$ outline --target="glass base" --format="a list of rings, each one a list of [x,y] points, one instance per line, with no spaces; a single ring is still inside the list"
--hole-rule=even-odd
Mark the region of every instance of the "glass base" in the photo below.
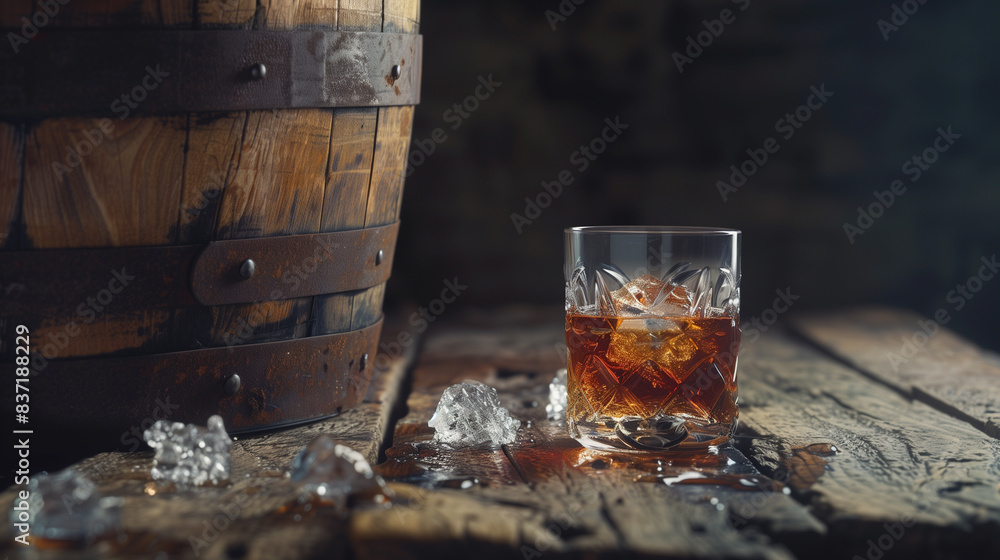
[[[731,425],[698,422],[689,418],[670,416],[662,416],[651,419],[643,419],[636,417],[628,417],[620,419],[607,418],[602,421],[591,422],[570,420],[568,424],[570,435],[585,447],[592,449],[611,451],[657,452],[679,450],[706,449],[711,446],[717,446],[727,442],[735,431],[738,420],[733,421]]]

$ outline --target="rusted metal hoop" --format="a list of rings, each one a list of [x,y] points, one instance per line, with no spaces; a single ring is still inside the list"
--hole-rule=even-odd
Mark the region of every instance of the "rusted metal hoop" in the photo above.
[[[62,433],[81,429],[119,433],[141,423],[158,409],[170,408],[165,417],[171,420],[204,423],[212,414],[221,414],[229,432],[256,430],[292,424],[331,415],[355,405],[363,398],[373,374],[373,362],[382,325],[381,317],[374,325],[349,332],[283,341],[129,357],[51,361],[30,380],[32,394],[39,397],[32,401],[33,422]]]
[[[113,291],[116,313],[206,305],[242,304],[353,291],[372,287],[386,281],[390,275],[399,223],[389,225],[327,233],[219,241],[203,245],[67,249],[0,252],[0,314],[30,324],[30,318],[76,317],[79,305],[97,291],[105,288]],[[252,267],[246,265],[247,259],[254,262]],[[243,276],[252,268],[250,277]]]
[[[131,115],[303,108],[417,105],[421,80],[422,36],[414,34],[333,31],[318,29],[291,30],[44,30],[15,51],[0,48],[0,119],[21,120],[72,115],[90,115],[124,119]]]

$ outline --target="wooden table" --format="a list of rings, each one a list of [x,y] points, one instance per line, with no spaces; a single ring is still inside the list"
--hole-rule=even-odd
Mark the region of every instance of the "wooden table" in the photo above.
[[[439,322],[376,380],[367,402],[341,416],[302,427],[239,439],[233,447],[232,484],[180,494],[148,494],[151,453],[103,453],[76,465],[107,493],[126,497],[121,531],[83,550],[39,550],[35,558],[93,556],[177,558],[429,558],[457,556],[477,558],[620,557],[721,558],[998,558],[1000,545],[1000,361],[930,321],[906,311],[874,308],[783,319],[761,336],[745,339],[739,364],[740,426],[735,442],[717,455],[639,460],[585,451],[566,436],[564,425],[544,419],[548,381],[563,362],[558,349],[563,335],[558,309],[510,308],[501,311],[471,313]],[[322,432],[368,456],[396,494],[389,509],[363,501],[346,512],[295,503],[296,487],[284,475],[296,452]],[[434,432],[426,425],[444,388],[466,379],[476,379],[498,388],[502,401],[524,425],[516,443],[497,449],[448,450],[428,443]],[[22,545],[7,545],[0,555],[27,556]],[[384,341],[397,340],[398,326],[384,332]],[[9,488],[0,501],[8,509],[14,494]],[[205,529],[221,519],[228,519],[223,530]],[[695,471],[717,482],[688,478]]]

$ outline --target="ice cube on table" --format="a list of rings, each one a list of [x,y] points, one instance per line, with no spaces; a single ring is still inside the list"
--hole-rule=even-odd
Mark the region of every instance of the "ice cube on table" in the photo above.
[[[44,474],[31,478],[28,485],[29,497],[27,511],[11,510],[10,517],[12,523],[28,523],[33,534],[46,539],[89,542],[120,527],[123,498],[104,495],[96,489],[96,484],[71,467],[55,474]],[[20,519],[21,514],[27,515],[28,519]]]
[[[554,378],[549,385],[549,402],[546,406],[547,419],[555,421],[561,421],[565,419],[565,413],[567,406],[567,368],[561,368],[557,372]]]
[[[324,434],[316,437],[296,455],[292,463],[289,475],[292,480],[301,484],[305,492],[332,501],[338,505],[345,506],[349,495],[373,492],[384,495],[385,481],[376,474],[364,456],[349,447],[335,443],[332,438]]]
[[[487,444],[496,446],[513,442],[521,421],[512,418],[508,410],[501,405],[495,389],[477,381],[466,381],[446,388],[428,425],[435,429],[433,441],[454,446],[471,446]]]
[[[155,451],[152,473],[153,479],[172,483],[180,490],[209,483],[216,484],[229,480],[230,470],[230,452],[232,441],[226,432],[222,418],[217,415],[208,418],[207,427],[203,428],[192,424],[159,420],[144,432],[144,439]]]

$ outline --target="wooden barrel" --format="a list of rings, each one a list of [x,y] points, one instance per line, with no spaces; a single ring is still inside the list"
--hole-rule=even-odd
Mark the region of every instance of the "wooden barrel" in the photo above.
[[[188,0],[77,2],[21,0],[0,5],[0,27],[11,51],[0,56],[0,349],[5,362],[28,368],[31,402],[27,427],[59,429],[59,439],[78,433],[110,435],[118,444],[158,417],[204,424],[209,414],[221,414],[231,431],[282,426],[336,413],[362,399],[374,369],[385,280],[391,265],[413,114],[419,88],[419,0]],[[15,340],[27,328],[29,340]]]

